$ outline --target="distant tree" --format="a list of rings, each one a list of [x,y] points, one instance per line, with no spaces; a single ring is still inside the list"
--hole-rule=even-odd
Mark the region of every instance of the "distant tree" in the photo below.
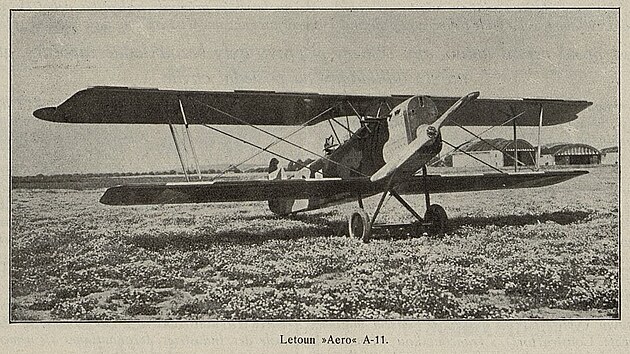
[[[246,172],[250,173],[254,173],[267,172],[268,168],[269,167],[255,167],[247,170]]]

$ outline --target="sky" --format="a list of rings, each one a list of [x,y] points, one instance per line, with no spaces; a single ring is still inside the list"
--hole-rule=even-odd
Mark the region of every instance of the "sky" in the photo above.
[[[434,10],[236,11],[232,10],[80,11],[18,11],[11,14],[11,132],[12,176],[96,172],[134,172],[170,170],[180,165],[168,126],[64,124],[41,121],[31,115],[36,108],[56,106],[83,88],[106,85],[218,91],[229,90],[265,90],[373,95],[418,94],[441,96],[460,96],[479,90],[482,97],[526,97],[586,100],[594,103],[569,124],[542,128],[542,142],[582,142],[598,148],[617,146],[619,126],[618,61],[619,52],[618,13],[613,10]],[[202,127],[191,125],[191,135],[201,165],[237,163],[257,153],[256,149]],[[324,139],[331,134],[327,123],[302,130],[290,139],[314,151],[321,151]],[[249,127],[228,125],[225,130],[262,146],[274,140]],[[442,129],[444,139],[456,144],[472,137],[454,127]],[[281,143],[275,151],[302,160],[314,156]],[[537,128],[519,128],[518,135],[536,145]],[[486,138],[512,138],[512,127],[494,129]],[[248,162],[265,165],[272,156],[264,152]],[[276,135],[290,134],[297,127],[269,128]]]

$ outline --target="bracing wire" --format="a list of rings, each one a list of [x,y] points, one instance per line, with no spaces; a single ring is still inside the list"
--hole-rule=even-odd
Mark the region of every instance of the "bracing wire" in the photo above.
[[[453,149],[444,155],[445,156],[440,159],[442,160],[449,156],[458,151],[460,151],[459,149],[465,145],[474,141],[478,139],[477,137],[473,137],[465,142],[460,144],[457,146],[453,147]],[[495,128],[503,126],[509,123],[515,119],[516,119],[525,113],[526,112],[522,112],[517,115],[507,120],[501,124],[499,125],[492,126],[477,135],[481,136]],[[435,162],[433,164],[434,166],[439,160]]]
[[[184,161],[176,135],[173,125],[169,122],[169,127],[176,149],[179,158],[185,177],[187,181],[190,181],[189,178]]]
[[[328,122],[339,145],[340,143],[341,145],[341,142],[333,125],[332,124],[331,120],[328,120]]]
[[[214,127],[204,124],[203,126],[217,132],[249,145],[261,150],[261,152],[267,152],[273,155],[297,164],[298,162],[270,150],[268,149],[272,146],[271,144],[266,147],[262,147],[243,139]],[[239,166],[248,161],[252,159],[255,155],[246,160],[235,165],[231,165],[216,176],[210,181],[215,181],[218,177],[222,176],[230,170]]]
[[[292,142],[287,139],[300,131],[306,127],[312,122],[335,108],[336,104],[328,108],[301,125],[300,127],[291,133],[283,137],[278,136],[264,129],[258,127],[244,120],[210,105],[195,99],[191,99],[204,106],[214,110],[226,116],[251,127],[263,133],[278,139],[272,143],[268,148],[273,146],[281,142],[284,142],[292,146],[307,152],[332,163],[346,169],[348,169],[365,177],[368,177],[368,175],[341,163],[333,160],[323,155],[319,154]],[[263,152],[263,149],[249,159],[247,161]],[[240,162],[239,164],[246,163],[244,162]]]
[[[347,119],[347,126],[345,126],[341,123],[340,123],[334,118],[333,118],[329,120],[329,122],[331,121],[339,125],[346,130],[347,130],[348,134],[349,134],[349,138],[355,135],[355,133],[350,130],[349,126],[349,122]],[[346,119],[348,118],[346,115]]]
[[[478,158],[464,150],[459,150],[463,153],[474,159],[491,168],[503,174],[505,174],[505,172],[493,166]],[[455,148],[455,146],[444,140],[442,140],[444,143],[454,148]]]
[[[480,136],[477,135],[471,131],[464,127],[454,122],[452,123],[454,124],[473,136],[487,144],[491,147],[500,152],[505,156],[507,156],[513,160],[514,160],[515,164],[519,164],[523,166],[527,166],[526,164],[522,162],[517,158],[516,153],[514,154],[515,156],[510,155],[506,150],[501,149],[494,145],[489,142]],[[514,149],[515,153],[517,150],[515,145]],[[518,142],[515,143],[518,144]]]

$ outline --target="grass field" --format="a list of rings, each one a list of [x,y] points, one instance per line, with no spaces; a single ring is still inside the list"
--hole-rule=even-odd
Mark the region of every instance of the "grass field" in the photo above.
[[[97,203],[104,189],[88,190],[15,188],[12,192],[11,269],[11,321],[101,320],[348,319],[432,319],[543,318],[618,318],[619,273],[618,178],[616,167],[591,168],[589,174],[558,185],[536,189],[432,195],[432,202],[444,205],[451,221],[447,235],[440,240],[419,235],[377,234],[369,245],[345,236],[345,215],[355,204],[348,204],[286,218],[274,216],[262,202],[122,207],[111,207]],[[379,221],[412,221],[412,217],[392,199],[385,206]],[[408,202],[423,211],[423,196],[407,196]],[[366,199],[366,209],[373,211],[379,197]]]

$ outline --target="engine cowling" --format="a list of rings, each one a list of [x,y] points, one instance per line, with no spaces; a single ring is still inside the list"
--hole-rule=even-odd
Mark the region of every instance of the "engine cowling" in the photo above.
[[[386,163],[398,156],[399,151],[417,138],[418,134],[423,134],[423,132],[418,132],[418,127],[428,125],[434,122],[438,119],[438,111],[436,106],[430,98],[425,96],[413,96],[397,106],[391,111],[388,125],[389,133],[389,138],[383,148],[383,156]]]

